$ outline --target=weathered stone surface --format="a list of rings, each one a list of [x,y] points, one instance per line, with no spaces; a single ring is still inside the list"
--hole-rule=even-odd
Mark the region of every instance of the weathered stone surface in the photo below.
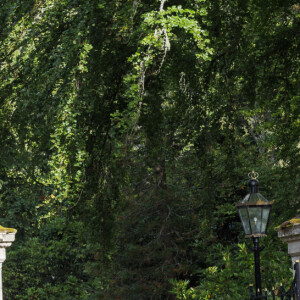
[[[282,239],[283,241],[288,243],[288,252],[292,259],[293,266],[296,260],[300,260],[300,224],[296,223],[291,223],[293,222],[287,221],[290,222],[291,226],[286,226],[281,229],[278,230],[278,237]]]
[[[6,247],[9,247],[15,239],[15,234],[18,231],[12,228],[6,228],[0,225],[0,300],[3,300],[2,281],[2,263],[5,261],[6,257]]]
[[[0,232],[9,233],[15,233],[18,231],[16,229],[12,228],[7,228],[0,225]]]
[[[300,224],[300,217],[299,215],[295,217],[290,220],[284,222],[276,229],[281,230],[282,230],[286,228],[288,228],[294,226],[298,224]]]
[[[0,248],[7,247],[11,246],[11,244],[15,239],[15,234],[17,233],[8,233],[0,232]]]

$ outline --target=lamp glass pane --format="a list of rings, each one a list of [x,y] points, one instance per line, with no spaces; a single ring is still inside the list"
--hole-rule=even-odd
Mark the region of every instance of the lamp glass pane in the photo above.
[[[249,222],[249,218],[248,214],[247,209],[246,207],[239,207],[238,209],[240,217],[244,230],[245,234],[248,235],[246,234],[251,234],[251,230]]]
[[[261,233],[262,215],[262,208],[260,207],[252,207],[250,206],[248,207],[250,222],[252,234],[257,234]]]
[[[261,229],[262,233],[265,233],[267,229],[268,221],[271,208],[270,206],[264,206],[262,209],[262,227]]]

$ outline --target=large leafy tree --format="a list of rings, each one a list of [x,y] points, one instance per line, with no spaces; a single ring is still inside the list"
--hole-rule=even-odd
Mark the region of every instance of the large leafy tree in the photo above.
[[[265,195],[275,198],[273,223],[277,224],[293,214],[299,207],[299,36],[299,5],[278,1],[242,1],[218,0],[213,2],[201,1],[111,1],[52,0],[42,1],[2,1],[0,15],[1,28],[0,45],[1,70],[0,74],[1,154],[0,165],[2,222],[19,230],[15,249],[11,248],[10,269],[6,275],[8,287],[13,276],[24,292],[21,296],[13,286],[5,291],[8,298],[20,299],[53,297],[99,299],[172,299],[170,279],[187,280],[195,287],[201,279],[201,297],[211,295],[211,284],[220,274],[220,286],[233,286],[233,291],[220,289],[220,293],[239,300],[239,286],[234,282],[246,283],[247,273],[240,281],[230,274],[229,249],[236,251],[237,270],[252,262],[241,259],[246,252],[243,245],[238,252],[234,244],[243,240],[234,205],[246,192],[246,174],[254,168],[260,173]],[[275,266],[283,255],[273,230],[268,242],[273,244]],[[78,283],[83,289],[73,289]]]

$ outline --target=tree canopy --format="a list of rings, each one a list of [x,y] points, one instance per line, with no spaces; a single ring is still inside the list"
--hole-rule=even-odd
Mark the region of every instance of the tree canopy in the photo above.
[[[240,299],[247,297],[247,285],[253,281],[253,261],[250,242],[244,238],[235,205],[247,192],[247,174],[254,169],[258,172],[262,194],[274,202],[268,236],[264,241],[266,248],[262,253],[263,284],[268,287],[291,276],[289,258],[285,247],[277,238],[275,227],[295,215],[300,208],[299,142],[300,130],[300,3],[280,0],[204,0],[184,1],[170,0],[128,1],[80,0],[14,1],[2,0],[0,4],[0,188],[0,224],[18,229],[16,241],[9,250],[4,269],[4,294],[7,299]]]

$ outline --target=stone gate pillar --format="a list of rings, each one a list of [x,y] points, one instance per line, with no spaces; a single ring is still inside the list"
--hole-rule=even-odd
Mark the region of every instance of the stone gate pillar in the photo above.
[[[291,256],[292,262],[293,267],[296,261],[296,260],[300,261],[300,216],[298,216],[294,218],[281,224],[278,229],[278,237],[283,241],[288,243],[288,254]]]
[[[2,280],[2,265],[6,258],[6,248],[10,246],[15,239],[15,235],[17,231],[17,230],[11,228],[7,228],[3,227],[0,224],[0,300],[3,300]]]

